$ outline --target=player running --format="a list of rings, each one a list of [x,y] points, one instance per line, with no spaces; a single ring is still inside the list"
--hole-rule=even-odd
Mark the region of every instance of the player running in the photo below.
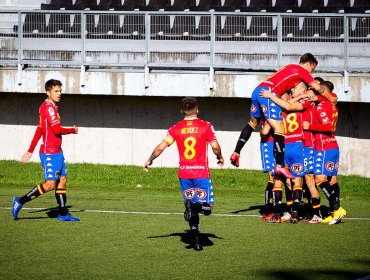
[[[289,178],[294,178],[287,167],[284,164],[284,151],[285,147],[284,140],[284,128],[282,119],[281,108],[273,101],[260,96],[260,93],[262,89],[268,90],[270,88],[275,95],[280,97],[287,91],[292,88],[297,84],[302,81],[316,90],[321,94],[328,95],[329,93],[314,80],[310,73],[314,71],[318,63],[315,57],[309,53],[305,53],[300,59],[299,64],[290,64],[280,69],[265,81],[255,88],[252,94],[252,104],[250,110],[250,120],[247,125],[243,128],[238,140],[234,151],[230,158],[232,164],[237,167],[239,166],[240,153],[245,144],[249,139],[253,131],[259,122],[263,114],[266,119],[274,131],[274,153],[276,162],[275,171],[276,174],[281,174]]]
[[[214,203],[214,193],[210,177],[207,153],[207,144],[210,144],[213,152],[216,156],[219,164],[223,165],[224,161],[221,151],[221,148],[216,138],[212,124],[198,118],[198,107],[196,98],[192,97],[185,97],[181,103],[181,111],[185,118],[171,127],[168,131],[168,135],[156,147],[149,158],[144,165],[144,170],[148,172],[148,167],[152,164],[154,159],[161,155],[164,150],[176,141],[179,155],[179,164],[178,175],[185,207],[184,218],[189,224],[194,242],[194,246],[195,250],[202,250],[203,247],[199,239],[199,213],[206,215],[210,215],[212,211]]]
[[[16,196],[13,199],[12,215],[16,221],[18,218],[18,214],[24,204],[46,193],[55,189],[55,196],[57,201],[59,213],[58,216],[58,221],[77,221],[81,220],[70,215],[66,206],[67,199],[66,194],[67,168],[61,146],[62,142],[62,135],[69,134],[78,134],[78,127],[66,128],[62,127],[60,123],[60,117],[56,103],[60,102],[62,91],[62,83],[58,80],[51,79],[45,83],[45,87],[47,98],[41,105],[39,109],[39,114],[40,120],[28,151],[22,156],[21,161],[25,163],[29,161],[38,142],[41,136],[43,140],[41,145],[39,154],[43,169],[45,182],[37,185],[29,192],[20,198]]]

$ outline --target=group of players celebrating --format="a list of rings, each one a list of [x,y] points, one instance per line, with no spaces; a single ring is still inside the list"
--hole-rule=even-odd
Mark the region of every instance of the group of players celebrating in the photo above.
[[[299,219],[299,206],[301,204],[304,182],[309,191],[312,208],[312,215],[309,220],[310,223],[321,223],[336,224],[346,215],[346,211],[340,206],[339,187],[336,177],[338,172],[339,150],[334,134],[338,117],[338,112],[335,104],[337,100],[332,83],[319,79],[314,79],[311,75],[318,63],[313,54],[307,53],[301,57],[299,64],[289,64],[276,72],[253,91],[249,122],[242,130],[234,151],[230,158],[232,165],[239,167],[240,152],[259,122],[262,121],[261,138],[261,154],[263,171],[269,173],[269,181],[266,188],[264,221],[278,223],[288,220],[293,223],[297,223]],[[145,171],[166,148],[176,142],[179,155],[179,166],[178,175],[185,207],[184,218],[189,224],[194,243],[194,250],[202,250],[199,228],[199,214],[211,215],[214,204],[214,193],[208,165],[207,147],[209,143],[220,165],[224,165],[224,159],[212,124],[198,118],[199,108],[195,97],[186,97],[181,102],[181,111],[185,118],[170,128],[167,135],[155,148],[143,166]],[[58,221],[69,222],[78,222],[79,218],[73,217],[68,211],[66,204],[67,199],[66,194],[67,169],[61,146],[63,134],[78,134],[78,127],[67,128],[61,127],[57,104],[60,100],[62,83],[57,80],[48,80],[45,85],[47,98],[40,107],[39,114],[40,120],[28,151],[22,157],[21,162],[28,162],[41,136],[43,140],[39,153],[44,173],[44,182],[35,186],[23,196],[13,198],[12,215],[16,221],[24,204],[54,189],[59,211]],[[331,212],[325,219],[321,216],[320,205],[320,194],[317,187],[321,188],[328,200]],[[286,202],[290,209],[289,214],[282,214],[282,189],[285,184],[287,192]]]
[[[339,161],[339,148],[335,136],[336,126],[338,118],[338,111],[336,107],[337,97],[333,92],[334,87],[332,83],[321,78],[313,78],[310,73],[314,70],[318,63],[312,54],[307,53],[301,57],[299,65],[288,65],[279,70],[266,81],[260,84],[252,94],[252,103],[250,111],[251,119],[246,127],[242,130],[234,152],[230,158],[233,165],[239,166],[240,152],[258,123],[262,120],[261,139],[261,155],[263,172],[269,172],[269,179],[265,192],[265,208],[263,214],[263,221],[274,223],[288,222],[297,223],[300,219],[312,223],[325,223],[330,225],[339,223],[346,215],[346,211],[340,205],[340,192],[337,180]],[[321,188],[329,203],[330,214],[323,219],[321,212],[320,194],[317,187]],[[299,213],[303,192],[309,201],[312,209],[307,213]],[[282,199],[283,186],[285,186],[287,208],[283,214]],[[279,132],[284,131],[284,136]]]

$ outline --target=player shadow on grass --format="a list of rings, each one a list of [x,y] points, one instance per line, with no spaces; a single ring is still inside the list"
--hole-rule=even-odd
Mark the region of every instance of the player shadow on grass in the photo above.
[[[27,220],[28,219],[43,219],[48,218],[55,219],[58,217],[59,211],[57,207],[52,207],[50,208],[39,209],[37,210],[28,211],[28,213],[36,213],[45,212],[47,216],[48,217],[43,216],[37,217],[21,217],[17,218],[20,220],[23,219]],[[68,209],[72,208],[72,206],[67,206]]]
[[[244,209],[236,210],[231,212],[232,214],[236,214],[244,212],[250,212],[248,211],[258,210],[259,214],[262,215],[264,210],[265,205],[253,205],[248,208]],[[304,204],[300,206],[300,208],[299,213],[300,211],[303,215],[305,214],[309,214],[311,210],[309,205],[308,204]],[[330,211],[329,207],[325,206],[326,205],[321,205],[321,213],[323,217],[327,217],[328,216]],[[282,208],[284,213],[286,211],[288,207],[287,207],[286,203],[282,203]]]
[[[182,242],[188,245],[184,248],[189,249],[193,249],[194,247],[194,240],[193,238],[190,230],[186,230],[186,231],[179,233],[174,233],[166,235],[156,236],[150,236],[147,238],[157,238],[176,237],[180,237]],[[222,237],[218,237],[217,235],[209,233],[200,233],[200,242],[204,247],[209,246],[214,246],[214,242],[209,238],[222,239],[224,239]]]

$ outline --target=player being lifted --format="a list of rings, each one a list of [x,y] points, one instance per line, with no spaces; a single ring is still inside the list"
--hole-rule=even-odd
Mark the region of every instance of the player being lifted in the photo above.
[[[158,157],[164,150],[176,141],[179,155],[179,166],[178,175],[185,205],[184,218],[189,224],[194,242],[194,246],[195,250],[202,250],[203,248],[199,238],[199,213],[206,215],[210,215],[212,211],[214,203],[214,193],[210,177],[207,154],[207,144],[209,143],[213,151],[217,158],[219,164],[223,165],[224,161],[221,151],[221,148],[216,138],[212,124],[198,118],[198,109],[197,100],[193,97],[185,97],[181,103],[181,111],[185,118],[174,125],[168,130],[168,134],[161,143],[156,146],[149,158],[144,165],[144,170],[148,172],[148,167],[152,164],[154,159]]]
[[[39,109],[39,114],[40,120],[28,151],[22,156],[21,161],[25,162],[29,161],[38,142],[41,137],[43,138],[39,154],[43,169],[45,182],[37,185],[29,192],[20,198],[16,196],[13,200],[12,215],[16,221],[18,218],[18,214],[24,204],[46,193],[55,189],[55,196],[57,201],[59,213],[58,216],[58,221],[79,221],[79,219],[71,216],[68,212],[66,205],[67,198],[66,195],[67,169],[63,153],[61,146],[62,142],[62,135],[74,133],[78,134],[78,127],[66,128],[62,127],[60,123],[60,117],[56,103],[60,102],[62,91],[62,83],[58,80],[51,79],[45,83],[45,87],[47,98],[41,105]]]
[[[241,150],[249,139],[253,131],[259,122],[263,114],[266,119],[274,131],[274,152],[276,163],[275,170],[275,174],[281,174],[289,178],[294,178],[284,163],[284,151],[285,147],[284,140],[284,128],[282,118],[281,109],[276,103],[269,99],[259,96],[262,89],[268,90],[270,88],[274,94],[280,97],[287,91],[292,88],[297,84],[302,81],[313,88],[321,94],[328,95],[330,94],[314,80],[310,73],[314,71],[318,63],[315,57],[309,53],[305,53],[300,59],[299,64],[290,64],[282,68],[273,74],[273,75],[256,87],[252,94],[252,104],[250,110],[250,119],[248,123],[243,129],[240,135],[233,153],[230,158],[232,164],[238,167]]]

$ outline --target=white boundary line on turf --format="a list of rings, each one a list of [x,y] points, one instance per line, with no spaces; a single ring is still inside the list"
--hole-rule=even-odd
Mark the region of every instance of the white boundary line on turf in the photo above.
[[[146,212],[132,211],[110,210],[95,210],[88,209],[84,210],[70,210],[70,212],[79,213],[77,212],[84,213],[101,213],[122,214],[127,214],[146,215],[183,215],[183,213],[179,213],[159,212]],[[215,213],[217,214],[212,214],[212,216],[225,217],[254,217],[261,218],[261,215],[249,214],[219,214]],[[347,218],[346,216],[345,220],[359,220],[370,221],[370,218]],[[24,210],[47,210],[50,208],[26,208],[25,206]],[[5,207],[0,207],[0,209],[10,210],[13,208]]]

